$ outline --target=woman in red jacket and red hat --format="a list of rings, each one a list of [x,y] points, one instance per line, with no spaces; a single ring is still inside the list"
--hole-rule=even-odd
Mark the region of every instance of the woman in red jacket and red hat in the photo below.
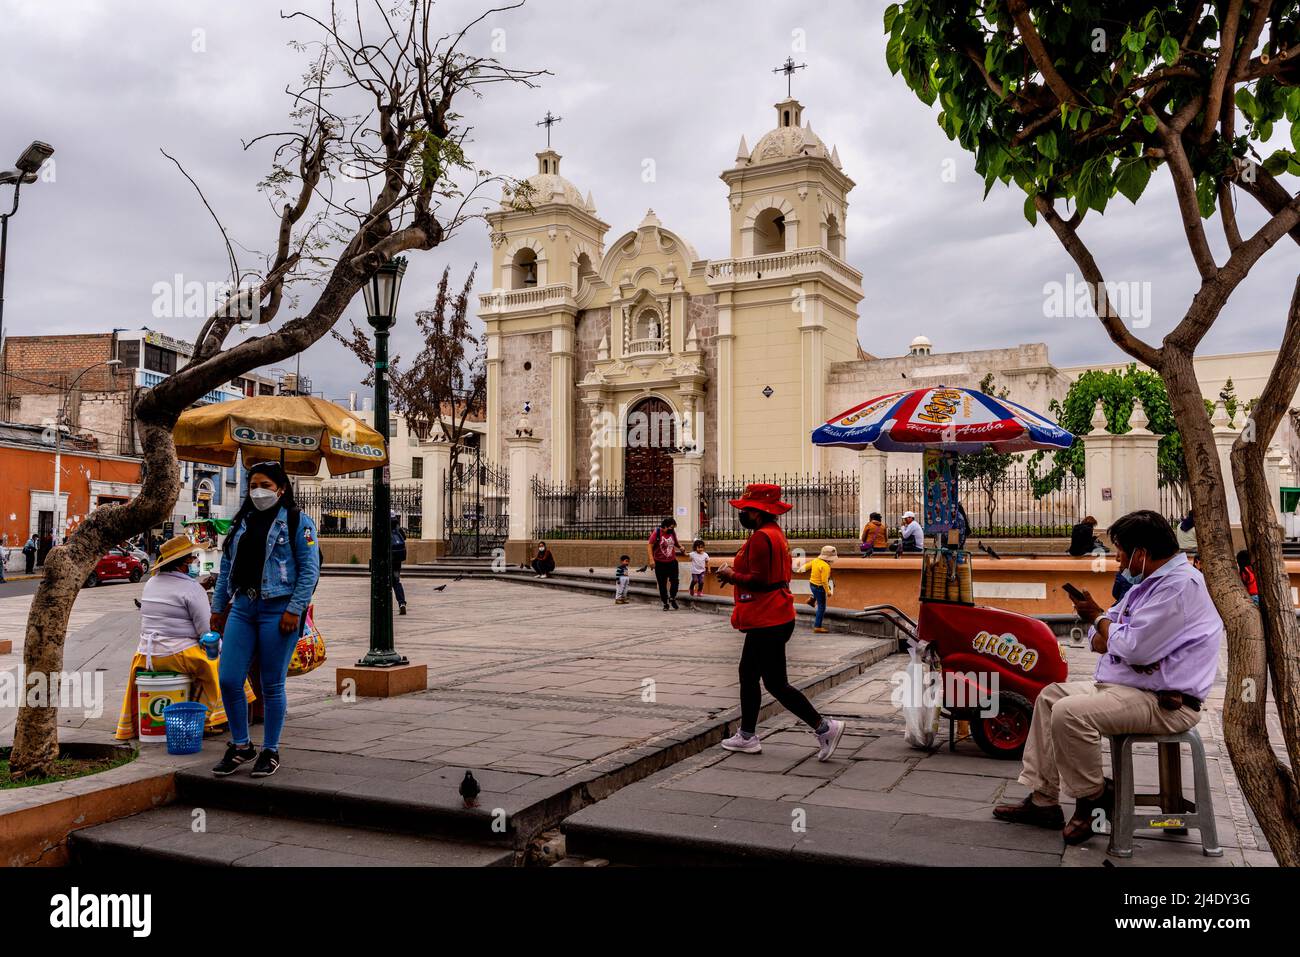
[[[762,745],[755,731],[761,702],[760,683],[783,706],[810,726],[816,735],[819,745],[818,760],[827,761],[836,749],[845,726],[842,721],[823,718],[802,693],[788,683],[785,647],[793,632],[796,614],[790,587],[791,567],[788,542],[775,518],[793,507],[781,500],[781,486],[758,483],[748,485],[743,496],[729,503],[740,511],[739,523],[753,533],[735,556],[734,565],[725,565],[716,572],[719,580],[734,587],[733,627],[746,634],[739,669],[742,718],[739,733],[721,742],[725,750],[759,754]]]

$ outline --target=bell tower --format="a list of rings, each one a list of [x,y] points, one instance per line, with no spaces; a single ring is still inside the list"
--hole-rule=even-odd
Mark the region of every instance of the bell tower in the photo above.
[[[555,481],[571,481],[574,472],[573,439],[576,298],[582,284],[600,262],[608,225],[597,217],[591,193],[584,198],[575,185],[560,174],[562,156],[549,146],[550,125],[559,120],[547,114],[548,146],[536,154],[537,172],[504,193],[499,208],[486,215],[491,232],[493,292],[482,295],[479,314],[486,326],[487,370],[487,454],[493,461],[504,462],[504,426],[513,421],[526,401],[531,403],[534,433],[544,440],[540,450],[542,472]]]
[[[776,125],[750,149],[742,135],[734,164],[720,175],[728,190],[732,259],[710,263],[710,285],[718,297],[719,473],[738,476],[784,471],[813,473],[821,471],[823,450],[811,446],[810,433],[833,411],[825,408],[826,381],[831,363],[858,358],[857,307],[862,298],[861,275],[846,262],[845,226],[852,180],[844,173],[837,149],[827,147],[807,121],[803,104],[789,94],[774,105]],[[792,60],[776,72],[791,73]]]

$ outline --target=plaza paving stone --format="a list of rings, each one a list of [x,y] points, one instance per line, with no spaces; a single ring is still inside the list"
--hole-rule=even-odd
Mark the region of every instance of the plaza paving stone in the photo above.
[[[1236,783],[1223,748],[1219,715],[1224,667],[1199,731],[1205,741],[1222,859],[1204,857],[1197,830],[1185,836],[1138,831],[1131,860],[1108,859],[1104,834],[1082,847],[1065,849],[1058,832],[1005,824],[991,818],[993,804],[1020,800],[1028,791],[1015,780],[1021,764],[986,757],[969,740],[928,753],[906,745],[900,711],[890,703],[891,676],[907,659],[895,655],[814,699],[822,713],[846,720],[848,728],[833,759],[818,763],[812,736],[792,717],[782,712],[759,724],[765,750],[758,755],[730,754],[715,748],[691,757],[572,815],[564,824],[570,852],[630,863],[727,864],[760,859],[764,862],[1016,866],[1269,866],[1272,861],[1236,792]],[[784,828],[794,839],[787,851],[774,831],[765,831],[762,842],[746,849],[729,844],[735,821]],[[1143,791],[1157,784],[1155,746],[1136,747],[1135,776]],[[1066,649],[1072,675],[1090,675],[1096,658],[1079,648]],[[1191,798],[1191,759],[1185,755],[1183,782]],[[780,779],[799,781],[787,790]]]
[[[1105,837],[1065,852],[1056,834],[991,821],[992,804],[1024,797],[1016,763],[987,759],[969,741],[928,754],[905,745],[899,713],[889,702],[892,676],[905,662],[871,637],[798,631],[788,648],[793,682],[834,674],[847,679],[815,696],[821,710],[848,721],[848,732],[832,762],[816,762],[814,739],[794,718],[771,707],[760,728],[766,750],[759,756],[728,754],[711,745],[735,726],[740,638],[718,613],[666,613],[647,603],[616,606],[603,598],[546,587],[482,580],[453,583],[441,594],[417,578],[407,583],[411,615],[395,619],[397,648],[429,669],[429,690],[399,698],[343,701],[334,694],[334,667],[355,662],[367,649],[368,580],[325,578],[315,599],[330,658],[317,672],[289,680],[290,713],[282,748],[286,767],[266,787],[239,777],[240,794],[263,793],[267,803],[387,801],[417,814],[437,808],[467,816],[455,791],[467,766],[483,786],[481,817],[497,806],[514,816],[545,806],[549,815],[577,810],[566,822],[571,852],[663,862],[797,861],[874,863],[1099,866],[1105,858]],[[138,629],[137,586],[113,585],[83,592],[76,601],[66,653],[66,670],[103,671],[105,692],[103,713],[61,712],[60,724],[79,740],[109,740]],[[280,825],[233,818],[230,845],[219,849],[147,814],[112,824],[127,843],[155,833],[157,856],[225,863],[330,863],[349,853],[358,864],[402,863],[333,831],[300,830],[284,840],[273,839]],[[1240,796],[1221,738],[1221,681],[1198,728],[1206,743],[1223,859],[1204,858],[1196,831],[1186,836],[1139,833],[1133,858],[1114,865],[1255,866],[1272,862]],[[0,598],[0,634],[17,638],[14,654],[0,658],[0,671],[18,667],[28,597]],[[1154,747],[1138,746],[1136,768],[1139,785],[1155,783]],[[1090,675],[1095,657],[1081,649],[1068,650],[1072,675]],[[423,863],[456,858],[446,848],[429,846]],[[210,740],[198,765],[200,775],[223,745]],[[11,737],[13,714],[0,711],[0,744]],[[60,786],[95,787],[94,777]],[[484,862],[503,861],[496,846]],[[791,830],[797,815],[806,829]]]

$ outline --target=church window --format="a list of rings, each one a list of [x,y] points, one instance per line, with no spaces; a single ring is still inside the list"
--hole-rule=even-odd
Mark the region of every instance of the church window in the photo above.
[[[840,258],[844,258],[844,237],[837,218],[833,213],[827,220],[826,234],[827,238],[826,245],[829,252]]]
[[[791,114],[789,109],[783,111],[783,123],[782,125],[786,127],[790,126],[791,118]]]

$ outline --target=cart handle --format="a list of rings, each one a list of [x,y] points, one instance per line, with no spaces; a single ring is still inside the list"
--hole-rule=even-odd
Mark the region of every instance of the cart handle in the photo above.
[[[874,617],[882,617],[889,621],[913,641],[918,640],[918,623],[899,608],[890,604],[878,604],[864,607],[863,611],[857,616],[861,618]]]

